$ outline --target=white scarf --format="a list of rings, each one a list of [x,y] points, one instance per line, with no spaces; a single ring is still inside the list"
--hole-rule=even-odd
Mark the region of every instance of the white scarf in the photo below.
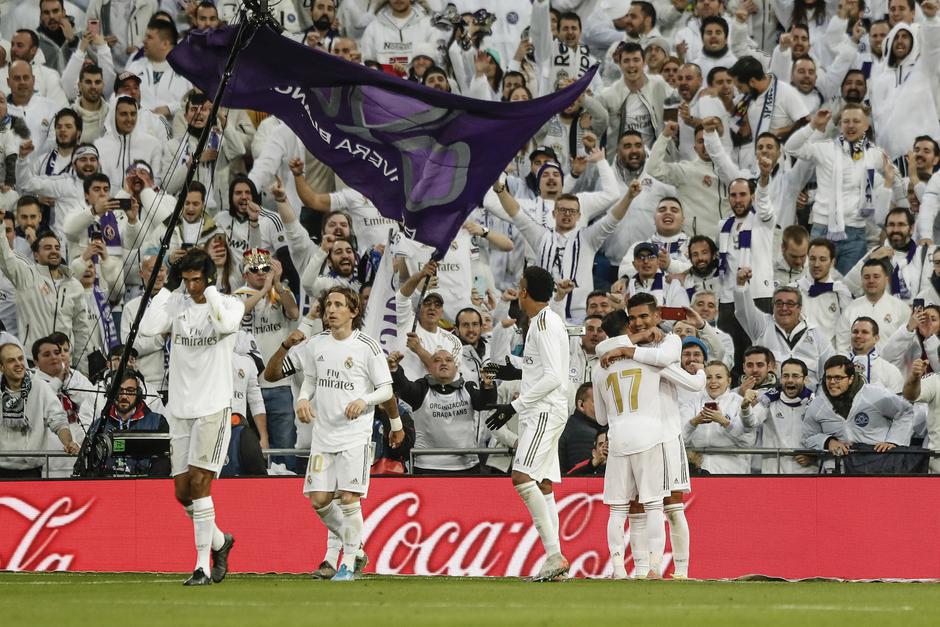
[[[842,192],[843,186],[843,158],[847,153],[850,157],[854,150],[862,155],[858,158],[866,165],[867,149],[871,146],[866,139],[851,145],[841,136],[833,142],[832,169],[832,187],[831,192],[834,196],[829,217],[826,237],[832,241],[841,241],[846,239],[845,228],[845,197]],[[863,217],[871,217],[874,212],[873,206],[874,168],[866,168],[859,192],[864,204],[858,210]]]

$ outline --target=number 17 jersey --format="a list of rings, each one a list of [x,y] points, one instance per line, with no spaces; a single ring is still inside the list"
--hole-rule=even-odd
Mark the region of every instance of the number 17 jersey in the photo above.
[[[645,451],[662,442],[665,424],[660,403],[660,368],[650,366],[628,359],[612,362],[608,368],[602,368],[599,363],[593,370],[593,393],[596,417],[599,424],[609,424],[608,443],[610,455],[629,455]]]

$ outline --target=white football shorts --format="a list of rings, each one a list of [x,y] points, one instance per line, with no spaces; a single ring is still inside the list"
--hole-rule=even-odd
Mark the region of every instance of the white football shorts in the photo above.
[[[538,483],[546,479],[556,483],[561,481],[558,447],[559,438],[564,430],[567,419],[555,416],[548,412],[542,412],[528,417],[520,417],[519,425],[520,431],[513,463],[512,470],[527,474]]]
[[[211,415],[190,419],[178,419],[169,414],[165,416],[170,427],[171,475],[175,476],[186,473],[190,466],[201,468],[218,474],[226,462],[231,434],[231,408],[226,408]]]
[[[666,454],[667,472],[669,480],[669,487],[670,491],[687,493],[691,492],[691,487],[687,454],[682,437],[680,435],[675,438],[664,443],[663,445]]]
[[[363,497],[367,496],[372,457],[370,443],[337,452],[324,452],[312,449],[308,461],[303,489],[303,493],[344,491],[359,494]]]
[[[655,502],[670,495],[665,449],[662,444],[658,444],[648,450],[628,455],[609,455],[607,461],[604,482],[603,503],[611,505],[624,505],[632,501],[643,503]]]

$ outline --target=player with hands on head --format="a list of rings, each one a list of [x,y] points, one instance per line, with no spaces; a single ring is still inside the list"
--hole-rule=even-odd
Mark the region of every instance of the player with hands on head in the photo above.
[[[216,525],[215,509],[211,495],[211,483],[223,467],[231,433],[231,405],[234,388],[232,358],[244,310],[243,304],[235,298],[221,294],[215,286],[215,266],[206,251],[193,247],[177,264],[186,293],[171,293],[164,287],[155,295],[140,324],[140,335],[146,337],[170,335],[169,380],[170,393],[166,416],[171,436],[171,472],[174,477],[175,496],[193,520],[197,560],[193,573],[184,585],[206,585],[222,581],[227,571],[228,554],[234,543],[234,537],[222,533]],[[210,553],[213,563],[210,570]]]

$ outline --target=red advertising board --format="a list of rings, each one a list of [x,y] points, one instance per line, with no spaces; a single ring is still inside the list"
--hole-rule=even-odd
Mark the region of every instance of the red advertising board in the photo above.
[[[712,478],[695,479],[687,510],[692,537],[691,576],[698,578],[728,578],[757,573],[788,578],[823,577],[854,578],[940,578],[940,483],[933,478]],[[137,571],[184,572],[193,568],[193,526],[173,497],[172,483],[164,480],[112,480],[106,481],[0,482],[0,570]],[[370,571],[387,574],[521,576],[536,572],[544,555],[528,514],[507,478],[455,479],[375,479],[364,506],[366,547],[371,559]],[[238,538],[231,559],[232,572],[309,572],[319,564],[325,549],[326,531],[301,493],[301,478],[227,479],[213,485],[218,525]],[[601,479],[567,479],[557,488],[562,546],[577,577],[601,577],[610,573],[606,536],[607,508],[601,503]]]

